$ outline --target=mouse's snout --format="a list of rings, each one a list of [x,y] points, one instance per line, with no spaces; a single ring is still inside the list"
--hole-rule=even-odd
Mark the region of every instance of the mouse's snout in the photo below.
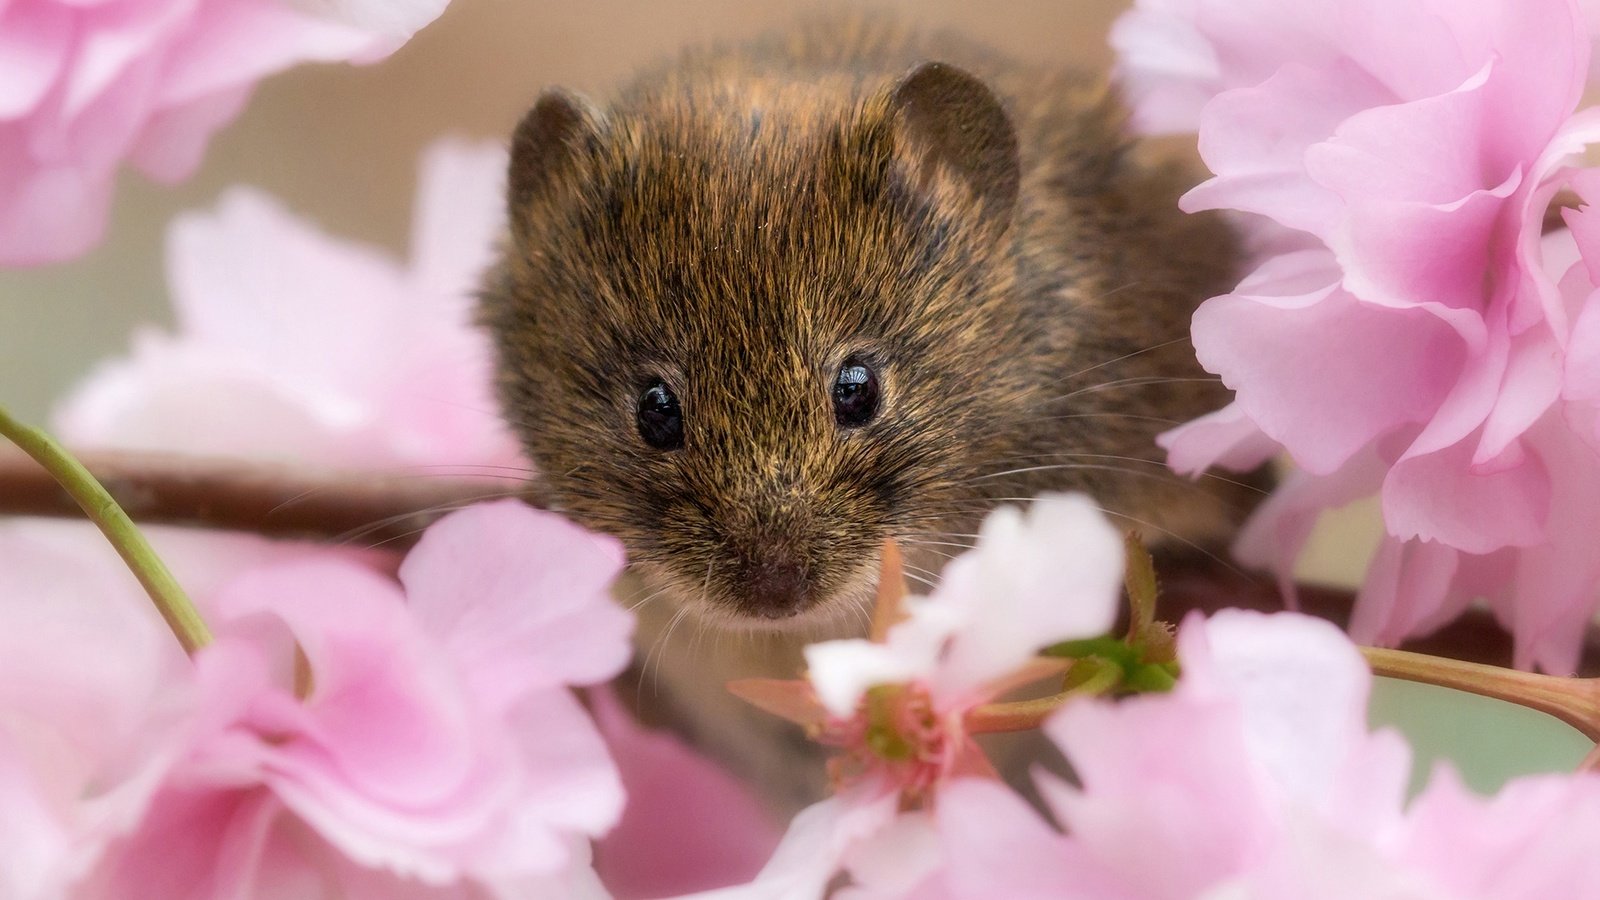
[[[746,558],[741,566],[745,588],[743,602],[748,614],[774,620],[794,616],[811,605],[814,593],[808,564],[780,552],[759,555],[753,558]]]

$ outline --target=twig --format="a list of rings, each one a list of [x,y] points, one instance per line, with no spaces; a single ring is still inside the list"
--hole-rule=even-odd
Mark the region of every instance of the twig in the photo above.
[[[308,469],[263,463],[168,454],[90,451],[76,454],[132,519],[146,525],[173,525],[258,533],[271,537],[328,540],[359,532],[364,542],[405,549],[426,525],[449,509],[486,498],[517,495],[520,485],[515,481],[478,475],[379,473]],[[82,511],[48,473],[23,453],[0,448],[0,515],[79,518]]]
[[[1362,648],[1374,674],[1441,686],[1515,703],[1546,713],[1574,727],[1591,740],[1600,742],[1600,680],[1561,677],[1521,671],[1397,650]]]

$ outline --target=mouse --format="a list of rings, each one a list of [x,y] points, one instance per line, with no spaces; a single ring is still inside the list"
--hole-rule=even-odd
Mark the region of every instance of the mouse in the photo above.
[[[1165,469],[1155,436],[1227,403],[1227,389],[1199,367],[1187,334],[1196,305],[1233,287],[1242,262],[1238,236],[1217,213],[1183,214],[1176,201],[1195,177],[1129,136],[1125,108],[1105,75],[1018,61],[964,38],[872,15],[812,20],[743,44],[694,48],[643,72],[602,103],[563,88],[547,88],[513,132],[508,175],[508,235],[481,292],[480,317],[492,340],[500,405],[538,473],[528,489],[536,501],[623,542],[640,615],[640,652],[658,651],[657,689],[693,735],[757,779],[790,785],[797,803],[821,790],[772,747],[796,738],[715,698],[730,677],[794,676],[806,640],[864,634],[885,539],[902,546],[908,578],[925,593],[946,561],[971,545],[986,512],[1048,492],[1085,491],[1114,519],[1155,541],[1213,547],[1233,533],[1257,496],[1247,483],[1179,478]],[[690,647],[661,646],[682,621],[694,622]]]

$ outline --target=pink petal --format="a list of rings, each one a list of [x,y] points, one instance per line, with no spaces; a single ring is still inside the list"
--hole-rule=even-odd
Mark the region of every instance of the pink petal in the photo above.
[[[190,176],[198,168],[209,141],[217,131],[237,118],[252,95],[251,85],[225,90],[156,112],[145,124],[129,154],[129,163],[147,176],[162,183],[175,184]]]
[[[1047,794],[1053,813],[1084,853],[1112,872],[1130,896],[1173,898],[1203,895],[1206,887],[1221,883],[1248,864],[1270,828],[1271,815],[1260,778],[1252,773],[1237,712],[1193,697],[1153,696],[1132,698],[1115,707],[1097,702],[1071,704],[1046,723],[1046,732],[1062,749],[1083,784],[1081,791],[1062,788]],[[1159,848],[1161,866],[1148,863],[1152,849]],[[1181,743],[1170,738],[1182,734]]]
[[[607,887],[618,900],[674,895],[747,881],[755,876],[777,845],[781,833],[747,786],[696,753],[671,733],[642,728],[622,706],[608,687],[591,692],[595,715],[621,775],[628,802],[619,824],[597,845],[595,865]]]
[[[1547,521],[1553,488],[1545,466],[1534,452],[1522,457],[1516,465],[1474,468],[1472,461],[1473,447],[1465,442],[1433,453],[1407,456],[1398,461],[1386,476],[1382,494],[1384,518],[1389,533],[1397,538],[1436,541],[1469,553],[1488,553],[1505,546],[1529,546],[1548,539]]]
[[[448,0],[292,0],[292,5],[309,13],[397,40],[404,40],[437,18],[447,5]]]
[[[821,725],[828,718],[827,710],[820,704],[815,690],[807,680],[750,678],[728,682],[727,691],[767,713],[803,726]]]
[[[1260,85],[1227,92],[1207,105],[1202,115],[1199,153],[1216,176],[1184,195],[1180,203],[1186,211],[1227,208],[1262,214],[1285,226],[1326,237],[1340,209],[1336,194],[1306,176],[1305,150],[1331,135],[1339,123],[1355,112],[1390,96],[1364,72],[1347,63],[1338,63],[1331,73],[1295,64],[1287,65]]]
[[[451,514],[432,525],[401,566],[400,577],[419,622],[447,647],[475,693],[496,709],[531,689],[598,683],[618,673],[631,657],[632,617],[611,598],[608,589],[623,565],[622,549],[615,539],[587,532],[556,514],[529,508],[518,500],[482,504]]]
[[[360,30],[302,14],[277,3],[251,2],[244,0],[199,3],[193,21],[170,48],[158,98],[158,108],[165,109],[238,88],[302,62],[343,60],[370,54],[390,41]]]
[[[926,812],[911,812],[899,816],[886,827],[856,844],[846,856],[845,866],[850,876],[850,885],[836,894],[837,900],[888,900],[906,897],[941,899],[952,895],[935,882],[943,862],[939,837],[931,818]]]
[[[1236,404],[1268,435],[1282,443],[1300,465],[1318,474],[1331,473],[1369,442],[1405,425],[1421,421],[1437,406],[1463,361],[1462,342],[1455,329],[1431,310],[1396,310],[1370,307],[1318,276],[1333,275],[1329,256],[1310,252],[1275,258],[1243,282],[1236,293],[1208,300],[1195,315],[1194,340],[1202,364],[1238,392]],[[1318,346],[1340,346],[1339,353],[1306,352]]]
[[[1179,657],[1185,671],[1173,693],[1069,705],[1045,724],[1046,733],[1062,748],[1083,783],[1077,790],[1043,778],[1039,787],[1072,841],[1131,897],[1193,897],[1256,881],[1297,859],[1305,842],[1313,848],[1390,840],[1402,826],[1401,808],[1410,765],[1404,744],[1393,734],[1368,735],[1365,720],[1370,675],[1358,651],[1328,622],[1299,615],[1225,611],[1208,622],[1192,615],[1179,632]]]
[[[1026,664],[1041,648],[1060,641],[1102,635],[1113,627],[1120,601],[1125,549],[1121,533],[1087,496],[1075,495],[1046,495],[1035,500],[1025,515],[1012,507],[997,508],[982,523],[977,548],[952,562],[930,601],[962,608],[967,624],[954,635],[934,678],[935,701],[969,695]]]
[[[79,255],[99,241],[104,231],[112,193],[111,171],[66,164],[50,164],[33,158],[13,125],[0,123],[0,266],[27,266],[61,261]]]
[[[1279,445],[1260,430],[1237,403],[1232,403],[1222,409],[1181,425],[1158,436],[1157,443],[1168,452],[1168,466],[1178,473],[1195,476],[1214,466],[1236,471],[1249,472],[1263,464],[1279,451]]]
[[[1600,599],[1600,554],[1593,553],[1592,536],[1600,531],[1600,461],[1600,455],[1583,437],[1573,433],[1559,416],[1551,415],[1530,433],[1529,444],[1549,473],[1551,483],[1562,487],[1551,493],[1547,542],[1517,551],[1516,573],[1500,607],[1501,617],[1510,624],[1516,637],[1515,663],[1520,667],[1539,667],[1556,674],[1570,674],[1577,669],[1584,633]]]
[[[184,447],[186,452],[225,458],[235,456],[246,446],[255,460],[292,463],[318,460],[333,463],[348,461],[346,444],[328,433],[293,393],[270,381],[233,370],[233,361],[216,352],[197,352],[158,334],[137,334],[133,358],[107,363],[87,376],[54,415],[56,431],[65,439],[83,446],[115,446],[129,450],[172,451],[176,435],[191,434]],[[210,423],[198,432],[192,427],[195,420]]]
[[[472,774],[476,723],[462,702],[454,674],[430,651],[422,634],[407,616],[403,598],[393,583],[360,567],[319,558],[250,571],[229,583],[219,599],[219,611],[231,620],[264,613],[282,619],[309,661],[314,685],[299,725],[311,742],[283,744],[281,765],[308,768],[297,777],[323,779],[398,806],[423,806],[449,796]],[[320,598],[339,597],[337,605]]]
[[[41,102],[63,70],[68,58],[73,36],[70,11],[52,3],[13,3],[8,6],[0,3],[0,123],[18,119],[32,112]]]
[[[61,115],[68,120],[80,116],[141,59],[158,58],[172,36],[182,31],[201,5],[197,0],[176,0],[176,2],[111,4],[79,23],[80,37],[75,48],[71,70],[67,75]]]
[[[494,414],[487,339],[473,327],[465,285],[486,249],[447,262],[464,244],[432,246],[414,274],[373,248],[326,238],[261,195],[238,190],[225,196],[217,213],[180,217],[169,241],[169,268],[180,319],[176,335],[140,334],[131,363],[106,367],[68,401],[59,417],[74,440],[112,446],[199,451],[353,468],[456,465],[525,466],[504,423]],[[426,191],[430,204],[446,194],[453,198],[441,213],[419,210],[419,218],[440,220],[427,229],[433,242],[447,226],[481,235],[500,215],[476,225],[461,218],[471,212],[488,213],[494,180],[504,177],[500,154],[449,145],[437,152],[441,186]],[[210,115],[204,106],[222,97],[172,113]],[[197,438],[191,423],[199,418],[215,424]]]
[[[519,700],[509,717],[528,779],[523,810],[530,822],[535,815],[543,828],[599,836],[616,825],[623,810],[624,795],[619,773],[591,716],[571,690],[544,690]]]
[[[1197,617],[1185,623],[1178,648],[1186,679],[1194,679],[1184,690],[1223,692],[1238,702],[1249,756],[1271,775],[1276,790],[1327,814],[1358,835],[1389,824],[1397,814],[1409,779],[1409,754],[1402,740],[1392,733],[1368,735],[1366,721],[1371,675],[1359,651],[1339,629],[1322,619],[1291,613],[1267,614],[1241,610],[1222,610],[1204,622],[1205,649],[1201,650]]]
[[[0,731],[0,848],[0,896],[23,898],[64,896],[67,885],[73,835],[37,783],[39,776],[26,762],[21,751],[12,746],[5,731]]]
[[[1595,836],[1600,833],[1600,780],[1593,775],[1528,777],[1511,781],[1493,798],[1478,797],[1465,788],[1449,766],[1439,769],[1413,805],[1406,842],[1401,852],[1408,863],[1427,873],[1451,896],[1523,900],[1559,896],[1586,896],[1588,888],[1600,882],[1600,858],[1591,852]]]
[[[1072,841],[1055,831],[1011,789],[993,781],[965,779],[949,783],[940,793],[936,823],[943,859],[942,879],[951,897],[1074,898],[1101,900],[1131,900],[1138,895],[1128,885],[1111,876],[1097,860]]]
[[[508,156],[502,145],[445,138],[426,148],[421,166],[411,238],[413,278],[430,293],[457,300],[462,313],[466,314],[483,275],[493,260],[496,243],[505,226],[504,187]]]
[[[1276,571],[1283,596],[1293,605],[1296,597],[1294,567],[1309,539],[1318,518],[1326,511],[1344,506],[1377,491],[1389,464],[1374,451],[1369,449],[1358,454],[1334,473],[1318,476],[1299,471],[1289,473],[1262,505],[1256,509],[1235,541],[1232,552],[1245,565]]]
[[[1204,105],[1219,91],[1220,67],[1214,50],[1200,31],[1175,10],[1183,5],[1180,1],[1167,3],[1172,9],[1163,9],[1159,3],[1143,0],[1114,22],[1109,38],[1117,57],[1118,79],[1133,111],[1132,123],[1137,131],[1151,135],[1197,131]]]
[[[796,815],[770,859],[753,880],[745,884],[698,894],[698,900],[798,900],[823,896],[825,887],[839,870],[850,850],[890,824],[896,817],[897,793],[877,790],[873,785],[861,785],[855,789],[812,805]]]
[[[1353,639],[1365,644],[1393,647],[1414,634],[1423,634],[1462,612],[1471,598],[1453,590],[1461,555],[1456,549],[1430,541],[1406,541],[1385,537],[1368,569],[1352,615],[1350,630]]]
[[[326,238],[285,211],[274,199],[237,187],[225,194],[215,215],[188,214],[175,222],[168,248],[168,271],[179,319],[186,332],[260,370],[283,372],[284,382],[323,382],[325,395],[356,380],[371,363],[374,342],[383,339],[383,331],[374,327],[387,298],[405,293],[398,266],[375,249]],[[306,321],[318,322],[316,333],[307,333]]]
[[[853,715],[862,696],[873,686],[889,684],[925,683],[937,669],[945,644],[962,624],[955,613],[923,599],[909,604],[910,617],[890,629],[888,640],[882,644],[860,639],[833,640],[811,644],[804,648],[808,679],[821,706],[833,716],[846,717]]]

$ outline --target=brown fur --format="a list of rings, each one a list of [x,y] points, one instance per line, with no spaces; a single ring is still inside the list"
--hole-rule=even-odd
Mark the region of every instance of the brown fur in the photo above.
[[[1085,490],[1152,536],[1214,542],[1242,516],[1248,495],[1167,475],[1153,436],[1225,402],[1223,389],[1198,368],[1186,339],[1194,305],[1230,286],[1237,256],[1233,237],[1218,218],[1179,213],[1180,172],[1142,163],[1124,135],[1118,100],[1099,78],[1016,64],[954,39],[911,34],[877,19],[816,25],[741,49],[696,52],[642,76],[602,110],[566,93],[548,93],[513,141],[510,244],[484,295],[483,315],[498,347],[501,398],[539,471],[542,498],[587,526],[622,537],[646,589],[667,588],[651,612],[686,604],[703,618],[738,627],[749,624],[751,570],[774,554],[801,562],[812,607],[795,621],[848,631],[870,591],[882,540],[897,537],[926,571],[960,548],[994,504],[1053,490]],[[841,361],[854,354],[872,360],[884,385],[881,412],[865,429],[841,430],[833,421],[828,391]],[[634,426],[637,396],[657,376],[681,398],[686,432],[684,448],[667,453],[646,447]],[[754,636],[720,666],[697,659],[666,666],[741,675],[758,662],[793,667],[795,641]],[[933,60],[955,69],[913,68]]]

